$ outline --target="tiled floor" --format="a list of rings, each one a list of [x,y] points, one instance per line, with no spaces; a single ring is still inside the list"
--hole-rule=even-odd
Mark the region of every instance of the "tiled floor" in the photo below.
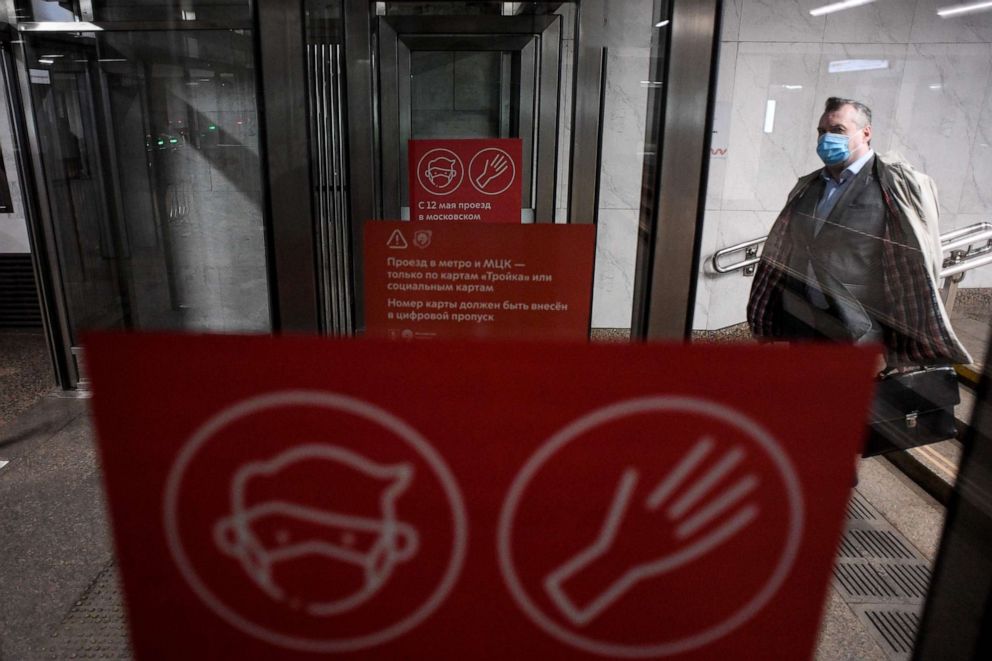
[[[38,331],[0,330],[0,427],[14,418],[43,395],[55,388],[55,380],[44,335]]]

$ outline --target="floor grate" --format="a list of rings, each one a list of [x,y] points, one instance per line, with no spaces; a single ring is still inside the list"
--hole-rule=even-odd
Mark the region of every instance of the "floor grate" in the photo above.
[[[126,622],[115,562],[109,561],[72,607],[52,637],[47,659],[131,659]]]
[[[859,492],[855,491],[847,507],[847,518],[850,520],[879,520],[880,516],[877,512]]]
[[[897,585],[902,593],[911,598],[922,600],[926,595],[931,577],[930,568],[924,564],[915,564],[885,563],[880,566],[891,581]]]
[[[845,533],[841,540],[838,555],[841,558],[859,558],[863,556],[858,546],[853,542],[848,533]]]
[[[876,638],[883,642],[885,650],[891,658],[906,658],[912,651],[919,624],[919,617],[918,608],[914,609],[903,607],[890,606],[888,607],[869,607],[862,610],[863,616]]]
[[[879,645],[891,661],[906,661],[911,653],[931,575],[930,565],[908,540],[885,520],[862,494],[856,491],[847,506],[847,526],[839,545],[833,576],[834,587]]]
[[[863,549],[868,551],[868,557],[880,559],[914,559],[915,555],[894,531],[873,529],[850,529],[850,534],[854,541]]]
[[[899,596],[898,591],[884,579],[874,567],[869,564],[844,563],[836,566],[834,572],[834,576],[847,595],[853,599],[884,598],[895,598]]]

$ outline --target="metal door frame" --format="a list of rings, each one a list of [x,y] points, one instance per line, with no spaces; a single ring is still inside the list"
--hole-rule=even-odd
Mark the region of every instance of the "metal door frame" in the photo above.
[[[21,42],[15,35],[50,32],[61,33],[133,31],[252,30],[255,46],[257,104],[260,120],[260,154],[270,318],[273,331],[318,332],[320,324],[311,197],[304,27],[302,2],[284,2],[280,0],[254,0],[252,20],[212,21],[89,21],[85,14],[76,22],[13,22],[3,25],[5,45]],[[31,155],[21,166],[26,214],[45,327],[58,385],[67,391],[82,386],[82,351],[73,345],[50,206],[24,48],[6,48],[3,63],[19,155]]]
[[[406,141],[412,134],[410,123],[410,55],[412,50],[451,50],[515,52],[522,55],[534,43],[532,72],[522,65],[521,78],[527,73],[536,80],[536,86],[521,79],[520,134],[524,142],[524,178],[533,181],[532,193],[538,193],[531,202],[536,222],[554,223],[557,176],[557,150],[561,60],[561,16],[554,14],[508,16],[487,16],[484,21],[462,16],[379,16],[377,22],[377,53],[380,99],[379,116],[382,213],[384,218],[400,218],[404,185],[398,176],[398,170],[385,165],[406,162]],[[531,171],[536,159],[536,173]]]

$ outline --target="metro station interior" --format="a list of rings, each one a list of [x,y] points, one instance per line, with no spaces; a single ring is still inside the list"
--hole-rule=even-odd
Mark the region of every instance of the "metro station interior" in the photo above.
[[[954,431],[924,444],[891,444],[860,459],[811,654],[818,659],[978,659],[992,654],[992,415],[986,359],[992,325],[992,141],[992,3],[954,0],[577,0],[563,2],[304,0],[4,0],[0,5],[0,539],[0,659],[134,658],[90,406],[94,392],[84,338],[94,331],[129,331],[357,338],[381,336],[373,320],[365,229],[376,222],[411,221],[411,141],[474,139],[520,141],[520,214],[505,225],[593,226],[583,339],[593,344],[755,345],[747,306],[770,234],[798,178],[823,169],[816,132],[828,97],[857,101],[870,108],[871,151],[899,155],[936,183],[939,306],[970,358],[952,365],[960,400],[953,410]],[[151,393],[162,387],[155,372],[141,375]],[[741,390],[762,388],[760,371]],[[511,340],[547,340],[538,330]]]

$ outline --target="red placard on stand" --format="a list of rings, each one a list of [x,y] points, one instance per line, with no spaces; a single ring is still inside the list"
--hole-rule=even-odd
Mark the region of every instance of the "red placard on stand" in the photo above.
[[[314,659],[316,654],[355,659],[406,659],[811,658],[870,399],[875,356],[869,349],[837,346],[777,347],[409,342],[258,337],[94,334],[85,341],[94,387],[95,421],[136,658]]]
[[[471,225],[463,223],[439,223],[435,224],[371,221],[364,225],[365,257],[365,304],[366,334],[405,339],[447,337],[585,340],[589,331],[595,232],[593,225]]]
[[[489,223],[520,223],[522,202],[522,139],[462,139],[458,140],[410,140],[408,150],[410,218],[415,221],[463,221]]]

